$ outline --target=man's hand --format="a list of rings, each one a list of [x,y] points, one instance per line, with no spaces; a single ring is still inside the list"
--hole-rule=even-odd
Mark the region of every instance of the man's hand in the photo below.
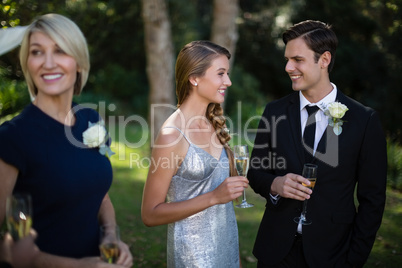
[[[271,195],[275,195],[279,194],[281,197],[294,199],[297,200],[304,201],[305,199],[309,199],[312,192],[312,190],[306,187],[301,184],[303,183],[307,185],[311,185],[309,181],[300,175],[289,173],[284,176],[276,177],[271,185]]]

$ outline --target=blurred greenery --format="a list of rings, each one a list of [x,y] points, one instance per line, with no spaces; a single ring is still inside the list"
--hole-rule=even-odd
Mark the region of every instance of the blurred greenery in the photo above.
[[[0,69],[0,118],[6,115],[14,114],[22,109],[29,101],[29,94],[25,82],[21,81],[17,83],[17,80],[3,79],[7,70],[5,69]]]
[[[402,146],[400,146],[400,144],[388,141],[387,146],[388,168],[388,181],[387,183],[391,188],[396,189],[402,191]]]
[[[225,106],[227,115],[237,119],[237,115],[232,113],[237,107],[237,100],[241,100],[245,108],[241,117],[251,117],[263,109],[265,102],[282,97],[291,91],[290,81],[284,71],[283,46],[281,35],[284,29],[294,23],[307,19],[318,19],[333,25],[340,41],[335,66],[330,79],[346,94],[379,112],[389,140],[402,142],[401,129],[402,112],[400,105],[402,98],[402,64],[400,60],[402,53],[401,43],[402,39],[402,0],[350,0],[342,3],[337,0],[285,0],[281,1],[259,0],[239,0],[240,10],[238,20],[239,38],[235,55],[234,71],[232,73],[233,85]],[[62,2],[55,0],[2,0],[0,4],[0,23],[3,28],[27,25],[38,15],[51,12],[64,14],[74,20],[80,27],[87,38],[91,57],[91,70],[89,80],[84,91],[104,97],[111,96],[125,105],[119,110],[120,114],[137,114],[145,117],[149,110],[147,105],[149,86],[145,70],[144,33],[141,12],[141,1],[119,0],[66,0]],[[213,0],[167,0],[171,21],[174,47],[176,54],[184,44],[196,39],[210,39]],[[1,81],[16,81],[17,86],[23,79],[18,60],[18,48],[0,57],[0,69],[2,74]],[[15,113],[14,109],[2,113]],[[10,86],[1,84],[2,89]],[[5,99],[0,99],[5,107]]]

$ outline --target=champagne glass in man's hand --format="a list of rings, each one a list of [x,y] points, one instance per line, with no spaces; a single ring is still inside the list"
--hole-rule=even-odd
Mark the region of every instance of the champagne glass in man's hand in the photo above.
[[[318,166],[313,164],[305,164],[303,170],[302,176],[310,181],[310,185],[305,185],[307,184],[302,183],[302,185],[311,189],[313,189],[315,185],[317,177],[317,170]],[[293,218],[296,223],[300,223],[303,225],[309,225],[313,222],[312,221],[307,219],[306,217],[307,207],[307,199],[305,199],[303,203],[303,210],[300,217]]]

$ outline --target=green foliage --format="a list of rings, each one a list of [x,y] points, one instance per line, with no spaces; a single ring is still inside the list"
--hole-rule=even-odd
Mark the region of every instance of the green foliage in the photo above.
[[[111,96],[115,99],[119,100],[120,103],[124,104],[128,107],[131,107],[131,111],[142,116],[146,117],[148,109],[148,90],[146,76],[141,72],[139,73],[136,69],[128,70],[117,64],[111,64],[100,70],[96,74],[91,76],[89,80],[91,84],[89,87],[93,87],[91,91],[102,96]]]
[[[228,95],[225,101],[225,111],[228,116],[228,127],[239,130],[247,125],[248,128],[257,128],[258,126],[259,120],[265,106],[268,101],[268,98],[262,94],[259,90],[260,85],[258,80],[252,75],[248,73],[241,67],[235,66],[230,76],[232,81],[232,86],[228,90],[227,95]],[[230,120],[234,124],[230,126]]]
[[[255,0],[239,0],[240,12],[237,22],[239,34],[235,56],[235,65],[255,78],[260,83],[252,89],[271,99],[279,98],[291,92],[291,83],[284,70],[283,45],[280,34],[290,25],[305,19],[318,19],[332,24],[340,41],[334,70],[331,74],[331,80],[335,82],[342,91],[366,105],[374,108],[379,112],[386,132],[394,140],[402,141],[400,125],[395,123],[402,121],[400,102],[402,98],[402,69],[400,44],[402,39],[402,0],[352,0],[345,2],[334,0],[325,1],[317,0],[291,0],[277,1]],[[69,0],[61,2],[57,0],[5,0],[0,3],[0,22],[2,27],[10,27],[29,24],[36,15],[53,12],[64,14],[74,20],[85,34],[90,49],[91,61],[91,78],[84,91],[103,95],[108,94],[121,100],[132,109],[131,113],[147,114],[148,83],[145,68],[146,64],[144,44],[144,33],[141,12],[141,1],[121,0],[100,1],[96,0],[79,1]],[[213,8],[213,0],[167,0],[176,55],[183,45],[195,39],[209,39]],[[18,62],[17,49],[0,57],[0,65],[12,71],[6,76],[12,80],[21,81],[22,77]],[[244,91],[238,95],[233,88],[228,95],[232,100],[227,102],[227,112],[231,117],[234,110],[230,106],[241,99],[243,108],[242,114],[255,115],[254,102],[244,101]],[[235,78],[232,88],[239,82]]]
[[[402,267],[402,250],[401,246],[402,236],[401,226],[402,218],[402,193],[388,188],[387,191],[387,198],[383,217],[382,224],[377,234],[375,242],[367,263],[364,267],[381,267],[387,268]]]
[[[13,114],[22,110],[29,102],[29,94],[25,82],[18,82],[15,80],[10,80],[0,76],[0,118],[1,118],[7,115]]]
[[[202,1],[196,0],[187,0],[185,5],[182,0],[168,0],[169,15],[171,22],[173,42],[175,50],[177,55],[182,47],[186,44],[194,40],[208,40],[210,35],[210,22],[212,18],[212,0],[206,0]]]
[[[17,26],[20,22],[19,18],[12,18],[17,10],[17,3],[14,1],[5,0],[1,6],[1,10],[0,11],[2,15],[2,16],[6,16],[10,18],[9,19],[8,21],[4,21],[2,22],[2,26],[6,26],[6,23],[13,27]]]
[[[120,109],[122,106],[117,99],[105,94],[96,94],[89,92],[84,91],[78,96],[74,96],[73,101],[82,105],[96,110],[100,114],[102,118],[106,121],[108,120],[109,116],[115,116],[117,112],[123,112]]]
[[[106,1],[89,0],[85,1],[66,1],[66,7],[61,6],[60,10],[64,11],[66,15],[76,22],[83,32],[87,40],[90,49],[91,61],[91,73],[95,74],[111,65],[118,65],[127,70],[134,70],[145,75],[145,57],[143,25],[141,13],[141,1],[121,0],[112,0]],[[120,89],[124,90],[124,87]]]
[[[240,38],[237,44],[235,60],[235,64],[241,67],[249,73],[253,75],[259,82],[259,90],[262,94],[277,98],[281,97],[291,92],[291,85],[288,77],[284,70],[285,63],[284,59],[283,46],[281,39],[281,34],[284,25],[277,23],[277,20],[281,20],[286,21],[287,16],[292,12],[288,10],[282,8],[287,5],[289,1],[269,1],[257,0],[255,1],[240,1],[240,5],[242,9],[239,19],[238,29]]]
[[[398,143],[394,143],[389,140],[388,139],[387,146],[388,168],[388,175],[387,173],[388,180],[388,184],[391,188],[396,189],[400,191],[402,191],[402,148]]]

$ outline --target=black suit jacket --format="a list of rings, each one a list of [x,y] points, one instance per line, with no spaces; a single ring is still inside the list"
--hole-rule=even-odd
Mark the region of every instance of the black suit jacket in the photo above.
[[[314,160],[318,167],[317,181],[308,204],[307,216],[314,223],[303,227],[303,247],[306,260],[310,267],[346,267],[350,264],[360,268],[366,261],[374,242],[376,233],[381,223],[385,202],[387,161],[386,156],[386,142],[377,113],[370,108],[364,106],[338,91],[337,100],[349,108],[344,117],[343,132],[337,137],[334,133],[332,127],[328,126],[318,146],[318,157]],[[269,103],[266,107],[260,122],[251,158],[248,179],[253,190],[267,199],[266,208],[255,242],[253,253],[261,263],[269,265],[277,264],[287,255],[292,246],[297,225],[292,218],[300,216],[302,205],[301,201],[281,197],[275,206],[269,196],[271,184],[275,177],[290,173],[301,174],[305,161],[301,133],[299,93],[296,92],[279,100]],[[354,199],[355,187],[357,196],[358,206]]]

